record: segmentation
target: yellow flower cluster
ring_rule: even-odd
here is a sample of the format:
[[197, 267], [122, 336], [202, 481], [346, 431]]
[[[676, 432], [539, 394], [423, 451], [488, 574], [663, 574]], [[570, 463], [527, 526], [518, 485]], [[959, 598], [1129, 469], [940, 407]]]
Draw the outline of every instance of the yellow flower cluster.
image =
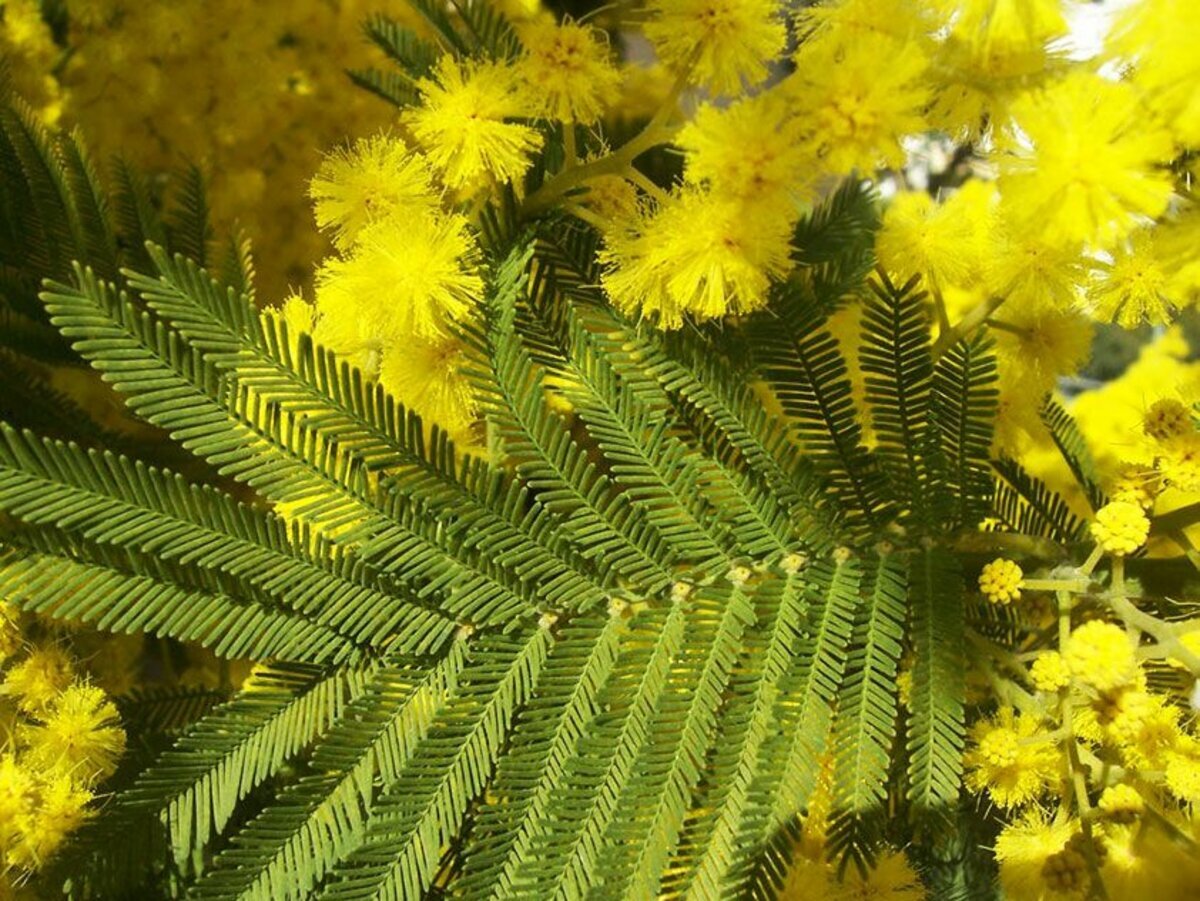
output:
[[[301, 0], [286, 4], [239, 3], [228, 0], [188, 0], [151, 4], [117, 0], [73, 0], [68, 6], [68, 30], [56, 46], [36, 0], [5, 0], [0, 42], [17, 50], [17, 89], [26, 94], [42, 82], [46, 86], [32, 97], [47, 119], [82, 127], [99, 161], [118, 153], [154, 173], [177, 169], [186, 159], [200, 164], [211, 177], [210, 202], [215, 223], [223, 230], [237, 222], [255, 242], [259, 282], [267, 297], [282, 297], [289, 284], [304, 284], [325, 247], [306, 216], [303, 188], [325, 150], [348, 135], [367, 134], [388, 122], [389, 106], [352, 84], [345, 71], [350, 68], [365, 68], [374, 63], [362, 33], [363, 20], [381, 7], [367, 0]], [[412, 25], [418, 20], [404, 3], [388, 9]]]
[[[1200, 736], [1184, 705], [1192, 684], [1163, 677], [1162, 662], [1200, 677], [1200, 631], [1194, 623], [1173, 623], [1139, 611], [1126, 596], [1119, 555], [1107, 587], [1091, 576], [1098, 554], [1077, 570], [1026, 580], [1031, 598], [1013, 611], [1027, 625], [1030, 642], [1018, 658], [1006, 647], [989, 657], [990, 642], [982, 642], [982, 671], [1003, 701], [998, 711], [975, 722], [964, 759], [966, 785], [1012, 815], [995, 842], [994, 852], [1006, 897], [1043, 899], [1094, 894], [1098, 876], [1108, 898], [1134, 900], [1151, 890], [1170, 898], [1192, 897], [1200, 883], [1200, 862], [1187, 846], [1200, 831], [1193, 812], [1200, 797]], [[1048, 629], [1035, 608], [1038, 593], [1052, 591], [1058, 604], [1058, 630]], [[1009, 666], [1024, 673], [1012, 682], [1001, 671]], [[1152, 667], [1161, 675], [1151, 681]]]
[[18, 616], [6, 603], [0, 611], [0, 664], [5, 665], [0, 688], [0, 715], [5, 733], [4, 749], [0, 754], [0, 863], [7, 879], [17, 883], [46, 864], [68, 836], [88, 819], [97, 785], [113, 773], [126, 746], [116, 707], [105, 692], [78, 672], [74, 659], [61, 644], [46, 642], [25, 647]]

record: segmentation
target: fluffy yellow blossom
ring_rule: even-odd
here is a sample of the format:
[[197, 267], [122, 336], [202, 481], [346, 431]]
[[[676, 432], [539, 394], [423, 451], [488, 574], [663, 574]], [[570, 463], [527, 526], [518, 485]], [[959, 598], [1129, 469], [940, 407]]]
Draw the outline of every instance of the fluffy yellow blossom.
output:
[[607, 267], [602, 282], [614, 304], [626, 313], [650, 318], [663, 328], [680, 328], [686, 313], [700, 320], [759, 309], [766, 303], [768, 286], [788, 270], [790, 230], [788, 222], [772, 216], [756, 216], [741, 203], [711, 196], [703, 191], [686, 189], [628, 225], [624, 230], [610, 234], [601, 258]]
[[0, 845], [7, 845], [22, 818], [29, 814], [35, 799], [36, 781], [28, 769], [22, 765], [12, 753], [4, 752], [0, 757]]
[[776, 0], [651, 0], [647, 5], [650, 16], [644, 27], [645, 35], [653, 44], [660, 59], [677, 71], [693, 66], [693, 80], [716, 94], [734, 95], [740, 93], [744, 84], [757, 84], [766, 78], [768, 64], [783, 51], [787, 35], [782, 20], [781, 4]]
[[1105, 472], [1114, 472], [1119, 465], [1132, 463], [1147, 467], [1154, 465], [1162, 450], [1159, 444], [1147, 438], [1143, 427], [1146, 410], [1155, 400], [1165, 397], [1176, 397], [1189, 404], [1200, 397], [1200, 363], [1189, 361], [1190, 349], [1181, 329], [1175, 325], [1141, 349], [1137, 360], [1128, 367], [1120, 377], [1098, 388], [1083, 392], [1074, 400], [1071, 409], [1092, 453]]
[[1145, 691], [1143, 686], [1129, 688], [1102, 700], [1096, 707], [1103, 742], [1118, 751], [1123, 765], [1135, 769], [1161, 769], [1165, 764], [1165, 755], [1179, 746], [1181, 737], [1179, 726], [1179, 710], [1161, 695]]
[[1129, 637], [1121, 626], [1095, 619], [1074, 630], [1062, 651], [1064, 659], [1074, 679], [1102, 693], [1126, 687], [1137, 679], [1139, 672], [1133, 646]]
[[1151, 509], [1161, 488], [1161, 480], [1157, 471], [1152, 468], [1132, 463], [1122, 463], [1116, 469], [1110, 481], [1108, 494], [1112, 500], [1133, 503], [1145, 509]]
[[8, 851], [8, 860], [29, 870], [37, 870], [56, 852], [68, 835], [78, 829], [89, 816], [88, 804], [92, 799], [92, 792], [77, 784], [67, 774], [55, 774], [39, 784], [36, 800], [31, 810], [17, 820], [16, 827], [20, 839]]
[[[797, 70], [785, 83], [791, 93], [797, 114], [806, 125], [809, 144], [821, 170], [838, 176], [857, 170], [867, 174], [882, 165], [899, 166], [905, 159], [900, 139], [926, 129], [923, 111], [929, 98], [926, 77], [927, 60], [919, 45], [910, 43], [899, 45], [886, 36], [868, 33], [844, 44], [832, 37], [808, 42], [795, 54]], [[889, 62], [886, 66], [879, 65], [882, 58]]]
[[1097, 805], [1100, 810], [1106, 817], [1119, 821], [1127, 822], [1138, 815], [1144, 809], [1145, 803], [1139, 792], [1129, 784], [1119, 783], [1105, 789], [1101, 795]]
[[970, 238], [979, 230], [980, 218], [971, 206], [952, 200], [939, 204], [924, 191], [908, 191], [897, 195], [886, 208], [876, 242], [876, 253], [879, 264], [902, 280], [913, 274], [919, 274], [926, 278], [936, 287], [967, 284], [980, 269], [981, 256], [973, 252], [978, 249]]
[[[473, 308], [484, 287], [477, 271], [478, 249], [462, 215], [427, 215], [403, 221], [382, 220], [364, 229], [352, 252], [347, 257], [328, 259], [318, 274], [317, 305], [321, 318], [317, 335], [338, 353], [356, 353], [372, 341], [406, 340], [410, 337], [429, 339], [445, 334], [448, 322], [461, 319]], [[345, 331], [358, 334], [354, 340]]]
[[1073, 308], [1080, 300], [1081, 286], [1086, 278], [1085, 258], [1078, 246], [1047, 242], [1039, 230], [1011, 224], [998, 217], [999, 221], [995, 230], [995, 245], [988, 251], [983, 281], [991, 294], [1005, 298], [1008, 304], [1005, 312], [1014, 307], [1030, 315], [1046, 310], [1063, 311]]
[[807, 901], [820, 898], [824, 901], [864, 901], [868, 899], [887, 899], [891, 901], [924, 901], [927, 895], [920, 879], [902, 852], [889, 850], [878, 855], [873, 866], [864, 877], [855, 867], [849, 867], [839, 876], [837, 864], [798, 853], [777, 896], [782, 901]]
[[31, 764], [46, 770], [61, 769], [82, 784], [92, 784], [112, 774], [125, 747], [125, 735], [120, 726], [116, 707], [99, 687], [77, 682], [64, 691], [40, 718], [41, 722], [23, 730], [21, 737], [28, 750], [28, 759]]
[[1016, 899], [1049, 899], [1042, 873], [1047, 860], [1064, 849], [1078, 829], [1078, 822], [1059, 815], [1053, 818], [1044, 810], [1033, 808], [1018, 819], [1005, 825], [996, 839], [994, 853], [1000, 869], [1000, 881], [1006, 897]]
[[974, 791], [986, 791], [995, 804], [1006, 808], [1020, 806], [1035, 800], [1060, 780], [1061, 755], [1055, 743], [1042, 728], [1037, 717], [1026, 713], [1017, 713], [1005, 706], [993, 717], [976, 723], [971, 732], [971, 746], [963, 758], [966, 769], [965, 783]]
[[432, 186], [432, 174], [424, 157], [399, 138], [388, 134], [378, 134], [368, 138], [360, 139], [350, 147], [336, 150], [324, 159], [309, 187], [318, 226], [331, 233], [335, 246], [347, 251], [365, 228], [374, 222], [393, 216], [418, 217], [433, 215], [440, 207]]
[[541, 135], [532, 127], [507, 120], [531, 113], [527, 89], [523, 89], [515, 68], [502, 63], [459, 62], [448, 54], [441, 57], [431, 78], [420, 79], [418, 86], [423, 104], [407, 112], [404, 119], [428, 158], [448, 186], [458, 189], [470, 189], [491, 180], [506, 182], [521, 179], [530, 164], [530, 155], [541, 146]]
[[612, 55], [604, 33], [592, 27], [571, 22], [557, 24], [551, 19], [538, 18], [518, 28], [518, 34], [526, 51], [517, 65], [518, 75], [528, 84], [534, 103], [532, 114], [571, 123], [592, 124], [616, 100], [622, 76], [612, 61]]
[[466, 434], [476, 419], [476, 402], [469, 382], [463, 374], [466, 357], [465, 350], [460, 341], [448, 336], [425, 340], [408, 340], [384, 350], [379, 376], [381, 384], [402, 403], [422, 416], [426, 421], [440, 426], [461, 442], [468, 438]]
[[1098, 268], [1087, 296], [1097, 318], [1117, 323], [1126, 328], [1134, 328], [1145, 322], [1160, 325], [1170, 321], [1174, 313], [1185, 301], [1177, 293], [1171, 261], [1163, 259], [1156, 249], [1155, 229], [1140, 229], [1121, 246], [1114, 250], [1111, 263]]
[[1171, 752], [1166, 755], [1165, 781], [1168, 788], [1175, 796], [1185, 803], [1192, 805], [1200, 805], [1200, 748], [1193, 748], [1190, 753]]
[[985, 46], [995, 46], [1026, 49], [1039, 47], [1067, 33], [1068, 25], [1061, 0], [930, 0], [930, 4], [951, 20], [950, 35]]
[[[996, 331], [996, 353], [1004, 375], [1015, 375], [1032, 389], [1032, 396], [1040, 396], [1051, 391], [1058, 376], [1077, 372], [1088, 360], [1092, 345], [1094, 329], [1086, 317], [1068, 309], [1040, 308], [1016, 304], [1004, 307], [995, 318], [1007, 327]], [[1022, 402], [1027, 407], [1034, 407], [1027, 395]]]
[[0, 689], [3, 693], [16, 697], [18, 708], [27, 713], [40, 712], [71, 684], [74, 677], [72, 660], [67, 652], [57, 645], [43, 645], [32, 649], [26, 657], [9, 668]]
[[1020, 566], [1014, 561], [1003, 558], [998, 558], [984, 566], [978, 580], [979, 589], [988, 601], [994, 604], [1006, 605], [1020, 598], [1020, 591], [1024, 575]]
[[1190, 433], [1179, 436], [1164, 443], [1158, 469], [1165, 484], [1186, 493], [1200, 492], [1200, 435]]
[[1131, 232], [1143, 216], [1156, 217], [1165, 210], [1172, 191], [1171, 178], [1155, 167], [1172, 156], [1170, 137], [1146, 116], [1134, 88], [1085, 71], [1076, 71], [1050, 86], [1024, 96], [1012, 105], [1013, 126], [1002, 136], [999, 183], [1005, 216], [1018, 227], [1041, 233], [1052, 243], [1109, 246]]
[[1030, 667], [1030, 679], [1034, 686], [1040, 691], [1052, 693], [1066, 687], [1070, 681], [1070, 672], [1065, 661], [1060, 653], [1056, 651], [1043, 651], [1037, 655]]
[[812, 191], [813, 161], [799, 140], [798, 131], [800, 124], [792, 115], [786, 100], [773, 90], [728, 106], [703, 105], [677, 138], [676, 143], [685, 152], [685, 177], [692, 184], [708, 184], [713, 191], [724, 196], [764, 203], [779, 201], [780, 210], [772, 215], [795, 216], [798, 201]]
[[1145, 543], [1149, 534], [1149, 520], [1140, 505], [1121, 501], [1112, 501], [1099, 510], [1091, 526], [1092, 535], [1106, 553], [1122, 556], [1133, 553]]
[[1194, 87], [1200, 82], [1200, 62], [1195, 51], [1200, 35], [1194, 16], [1194, 6], [1186, 0], [1141, 0], [1121, 7], [1107, 38], [1106, 49], [1122, 63], [1128, 65], [1133, 82], [1144, 91], [1147, 105], [1159, 119], [1168, 124], [1178, 143], [1187, 146], [1200, 146], [1200, 99]]

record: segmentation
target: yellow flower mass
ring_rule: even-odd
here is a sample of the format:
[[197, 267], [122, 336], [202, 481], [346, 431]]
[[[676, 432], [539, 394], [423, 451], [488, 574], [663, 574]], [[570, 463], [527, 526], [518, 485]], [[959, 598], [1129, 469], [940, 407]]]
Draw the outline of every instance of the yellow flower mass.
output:
[[[106, 896], [109, 852], [70, 841], [93, 818], [102, 830], [137, 809], [173, 859], [147, 861], [148, 894], [222, 896], [227, 886], [279, 897], [351, 890], [395, 898], [590, 886], [617, 897], [777, 895], [794, 899], [939, 898], [994, 879], [1011, 899], [1200, 897], [1200, 688], [1192, 571], [1200, 539], [1200, 368], [1193, 320], [1200, 292], [1200, 16], [1183, 0], [1080, 4], [1067, 0], [658, 0], [618, 4], [515, 0], [259, 3], [0, 0], [0, 671], [0, 896]], [[351, 773], [337, 750], [383, 718], [404, 728], [403, 755], [374, 747]], [[218, 288], [151, 271], [143, 238], [198, 259]], [[165, 173], [193, 161], [206, 177], [206, 199], [173, 195]], [[113, 392], [78, 364], [82, 355], [155, 429], [109, 414]], [[24, 426], [145, 461], [141, 464], [37, 442]], [[959, 811], [953, 861], [928, 843], [947, 808]], [[310, 815], [301, 835], [278, 830], [298, 790]], [[352, 782], [376, 826], [336, 814]], [[198, 635], [218, 650], [254, 648], [254, 660], [225, 660], [191, 645]], [[132, 754], [171, 749], [131, 782]], [[82, 630], [81, 620], [131, 632], [124, 642]], [[420, 417], [424, 431], [396, 416], [385, 394]], [[178, 469], [179, 499], [155, 480]], [[299, 840], [312, 866], [288, 866]]]

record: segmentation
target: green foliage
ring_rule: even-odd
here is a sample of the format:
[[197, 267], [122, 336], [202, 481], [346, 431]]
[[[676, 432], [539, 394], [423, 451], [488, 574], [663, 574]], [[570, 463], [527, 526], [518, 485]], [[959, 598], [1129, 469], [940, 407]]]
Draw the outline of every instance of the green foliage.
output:
[[[214, 273], [163, 246], [211, 255], [202, 190], [186, 180], [178, 213], [164, 218], [137, 174], [118, 167], [112, 199], [100, 190], [76, 144], [58, 148], [20, 117], [5, 118], [5, 183], [25, 185], [3, 220], [37, 224], [17, 282], [39, 272], [47, 320], [142, 419], [162, 429], [216, 475], [209, 486], [109, 451], [0, 428], [0, 591], [21, 608], [121, 632], [145, 632], [205, 643], [222, 655], [268, 661], [235, 696], [153, 695], [128, 702], [126, 716], [174, 742], [144, 770], [129, 774], [76, 847], [70, 890], [105, 896], [154, 889], [204, 898], [416, 898], [437, 890], [466, 897], [727, 897], [765, 893], [779, 881], [796, 825], [828, 769], [834, 786], [830, 849], [848, 865], [868, 866], [896, 810], [930, 826], [957, 811], [965, 714], [963, 578], [956, 542], [989, 515], [1024, 533], [1070, 539], [1080, 531], [1059, 499], [1012, 464], [988, 464], [996, 366], [984, 339], [965, 339], [934, 359], [925, 293], [869, 274], [870, 196], [859, 184], [838, 192], [797, 230], [802, 270], [747, 329], [710, 327], [665, 335], [616, 315], [596, 290], [595, 235], [577, 225], [495, 230], [481, 320], [464, 333], [496, 460], [472, 459], [355, 370], [254, 306], [252, 264], [243, 244], [210, 257]], [[826, 322], [850, 291], [861, 296], [866, 409], [855, 402], [848, 367]], [[407, 64], [424, 57], [415, 41], [380, 19], [371, 34]], [[1068, 420], [1051, 409], [1047, 421], [1080, 474], [1090, 472]], [[477, 4], [463, 4], [479, 39], [503, 52], [507, 39]], [[899, 703], [900, 668], [912, 666], [911, 703]]]

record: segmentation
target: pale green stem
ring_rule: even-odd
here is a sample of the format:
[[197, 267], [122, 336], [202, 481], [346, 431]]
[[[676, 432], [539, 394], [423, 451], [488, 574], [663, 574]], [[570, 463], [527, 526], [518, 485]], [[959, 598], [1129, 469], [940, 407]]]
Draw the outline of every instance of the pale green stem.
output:
[[961, 320], [952, 327], [940, 333], [937, 341], [934, 345], [932, 353], [935, 360], [939, 358], [962, 339], [972, 333], [986, 322], [993, 313], [1008, 299], [1004, 297], [991, 296], [966, 313]]
[[[1084, 850], [1092, 885], [1092, 892], [1096, 898], [1107, 899], [1107, 893], [1101, 876], [1092, 823], [1093, 813], [1087, 791], [1086, 778], [1073, 729], [1073, 709], [1069, 692], [1063, 692], [1060, 696], [1060, 707], [1062, 714], [1062, 727], [1066, 734], [1065, 744], [1075, 801], [1078, 808], [1082, 834], [1085, 839]], [[1059, 608], [1059, 649], [1067, 647], [1071, 633], [1071, 609], [1073, 600], [1067, 591], [1058, 591], [1057, 596]]]

